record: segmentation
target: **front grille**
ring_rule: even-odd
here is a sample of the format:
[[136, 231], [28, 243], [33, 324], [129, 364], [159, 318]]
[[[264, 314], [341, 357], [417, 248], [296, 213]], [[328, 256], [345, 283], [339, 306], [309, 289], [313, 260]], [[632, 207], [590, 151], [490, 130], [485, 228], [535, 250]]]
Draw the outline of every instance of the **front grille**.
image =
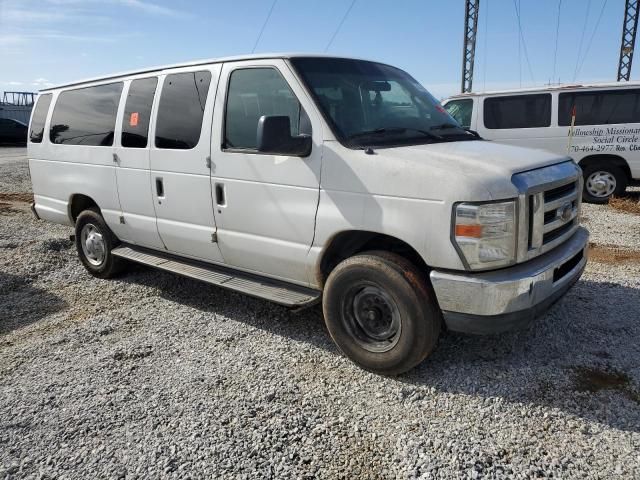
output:
[[543, 245], [546, 245], [561, 237], [568, 232], [573, 229], [575, 223], [575, 219], [571, 221], [547, 233], [543, 233]]
[[577, 224], [578, 208], [578, 198], [580, 186], [578, 180], [570, 183], [550, 190], [544, 191], [543, 196], [544, 202], [542, 207], [543, 215], [543, 230], [542, 245], [545, 246], [558, 241], [558, 240], [572, 233]]
[[522, 209], [518, 253], [518, 261], [525, 261], [542, 254], [554, 248], [572, 236], [579, 225], [579, 216], [581, 196], [582, 180], [580, 169], [572, 162], [565, 162], [556, 165], [515, 175], [513, 179], [514, 183], [522, 192], [520, 204]]

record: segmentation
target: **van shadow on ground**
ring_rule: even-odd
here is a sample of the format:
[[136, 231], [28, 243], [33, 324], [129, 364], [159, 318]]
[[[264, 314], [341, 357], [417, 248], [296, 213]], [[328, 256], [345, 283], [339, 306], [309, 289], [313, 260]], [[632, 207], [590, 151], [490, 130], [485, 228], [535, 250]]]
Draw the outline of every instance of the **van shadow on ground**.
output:
[[[623, 430], [640, 432], [640, 296], [636, 290], [617, 284], [582, 280], [530, 329], [520, 332], [481, 337], [444, 333], [435, 352], [417, 368], [402, 376], [390, 380], [405, 388], [420, 390], [431, 386], [441, 392], [502, 399], [513, 404], [523, 403], [555, 408], [582, 418]], [[152, 272], [142, 267], [135, 267], [122, 281], [155, 287], [165, 299], [187, 305], [202, 312], [219, 314], [277, 335], [308, 343], [340, 356], [324, 327], [321, 308], [317, 306], [296, 313], [263, 301], [162, 272]]]
[[0, 335], [4, 335], [14, 330], [33, 324], [48, 315], [66, 308], [66, 302], [59, 297], [45, 290], [33, 286], [30, 278], [5, 273], [0, 271]]

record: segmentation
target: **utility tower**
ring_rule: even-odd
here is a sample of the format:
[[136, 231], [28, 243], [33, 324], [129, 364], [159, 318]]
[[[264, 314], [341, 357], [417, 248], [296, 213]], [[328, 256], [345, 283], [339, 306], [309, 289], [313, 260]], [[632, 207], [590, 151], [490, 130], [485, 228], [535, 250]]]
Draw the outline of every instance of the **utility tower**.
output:
[[639, 0], [626, 0], [625, 5], [625, 13], [622, 31], [621, 45], [618, 69], [617, 77], [617, 81], [629, 81], [631, 71], [636, 34], [638, 23], [638, 16]]
[[[463, 57], [462, 73], [461, 92], [471, 92], [472, 90], [474, 64], [478, 17], [478, 12], [480, 0], [465, 0], [465, 17], [464, 34]], [[637, 23], [637, 15], [636, 17], [636, 25]]]

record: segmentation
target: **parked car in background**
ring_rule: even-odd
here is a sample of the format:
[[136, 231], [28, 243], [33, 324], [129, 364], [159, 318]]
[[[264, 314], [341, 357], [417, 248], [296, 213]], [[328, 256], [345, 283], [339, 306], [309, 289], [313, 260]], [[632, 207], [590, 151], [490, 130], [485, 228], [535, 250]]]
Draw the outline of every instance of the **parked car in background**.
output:
[[583, 200], [593, 203], [606, 203], [610, 197], [623, 195], [630, 181], [640, 179], [640, 83], [625, 83], [582, 85], [565, 85], [494, 92], [460, 94], [443, 101], [443, 106], [461, 125], [476, 131], [484, 138], [502, 143], [549, 150], [558, 154], [568, 154], [582, 167], [584, 176]]
[[25, 145], [27, 141], [27, 136], [28, 126], [24, 123], [17, 120], [4, 118], [0, 118], [0, 145]]
[[587, 231], [579, 225], [581, 171], [567, 156], [483, 141], [460, 126], [425, 89], [404, 71], [385, 64], [355, 59], [302, 55], [256, 55], [153, 68], [42, 90], [32, 115], [28, 153], [37, 216], [43, 219], [73, 226], [79, 258], [90, 274], [104, 279], [119, 273], [127, 259], [295, 308], [321, 301], [328, 330], [338, 346], [349, 358], [366, 369], [385, 374], [398, 374], [418, 365], [435, 347], [443, 324], [451, 330], [473, 333], [493, 333], [525, 326], [557, 300], [577, 281], [586, 265]]

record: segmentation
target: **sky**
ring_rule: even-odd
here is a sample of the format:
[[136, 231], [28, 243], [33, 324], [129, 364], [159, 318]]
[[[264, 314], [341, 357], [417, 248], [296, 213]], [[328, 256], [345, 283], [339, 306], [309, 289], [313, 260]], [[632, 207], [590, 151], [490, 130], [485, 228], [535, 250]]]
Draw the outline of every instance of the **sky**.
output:
[[[403, 68], [429, 89], [438, 99], [460, 92], [465, 0], [356, 0], [349, 11], [353, 0], [277, 0], [265, 25], [274, 0], [0, 0], [0, 91], [34, 91], [60, 83], [134, 69], [199, 59], [252, 53], [279, 52], [303, 52], [336, 54], [377, 60]], [[481, 0], [473, 89], [477, 91], [556, 83], [616, 81], [625, 0]], [[519, 32], [515, 6], [519, 4], [522, 37]], [[640, 79], [640, 63], [632, 74], [632, 79]], [[556, 55], [556, 30], [560, 21]]]

